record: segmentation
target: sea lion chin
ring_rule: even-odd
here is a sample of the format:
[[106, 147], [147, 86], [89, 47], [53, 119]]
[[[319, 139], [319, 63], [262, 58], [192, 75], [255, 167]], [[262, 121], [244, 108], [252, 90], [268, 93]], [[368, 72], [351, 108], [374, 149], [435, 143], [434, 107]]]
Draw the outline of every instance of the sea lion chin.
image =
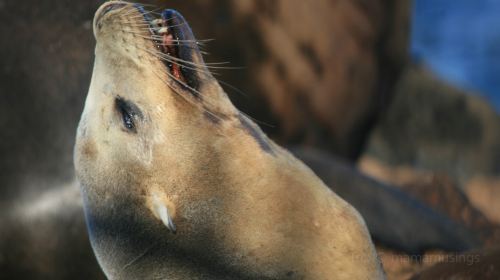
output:
[[92, 79], [77, 133], [74, 157], [76, 172], [82, 191], [87, 225], [95, 255], [108, 279], [369, 279], [385, 278], [363, 219], [356, 210], [328, 189], [305, 165], [267, 138], [260, 128], [234, 107], [203, 61], [197, 42], [184, 18], [177, 11], [165, 10], [157, 20], [140, 5], [119, 1], [112, 1], [101, 5], [93, 21], [96, 40], [95, 61]]

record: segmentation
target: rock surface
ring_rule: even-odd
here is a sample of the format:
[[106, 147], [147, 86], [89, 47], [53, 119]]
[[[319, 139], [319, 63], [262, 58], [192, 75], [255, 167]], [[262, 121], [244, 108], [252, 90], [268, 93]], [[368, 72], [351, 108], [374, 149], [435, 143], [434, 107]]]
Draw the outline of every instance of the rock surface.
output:
[[493, 280], [500, 279], [500, 248], [491, 248], [493, 249], [481, 250], [459, 255], [454, 255], [446, 257], [438, 264], [427, 269], [411, 278], [413, 280], [424, 280], [445, 279], [468, 280], [473, 280], [477, 279], [486, 280]]
[[[0, 144], [0, 279], [105, 279], [93, 254], [87, 235], [82, 209], [73, 195], [63, 196], [63, 201], [55, 199], [58, 188], [73, 179], [72, 152], [76, 128], [83, 106], [91, 75], [93, 56], [94, 41], [91, 28], [93, 15], [101, 1], [0, 1], [0, 32], [2, 39], [0, 46], [0, 127], [1, 133]], [[49, 210], [61, 206], [61, 212]], [[74, 188], [74, 194], [79, 198], [78, 189]]]
[[[82, 199], [76, 182], [65, 183], [61, 185], [51, 182], [49, 191], [33, 191], [19, 196], [11, 203], [5, 206], [0, 213], [0, 279], [106, 279], [98, 265], [89, 242], [83, 211]], [[38, 186], [44, 187], [40, 180]]]
[[500, 172], [500, 117], [489, 104], [473, 94], [464, 92], [441, 81], [423, 67], [419, 66], [413, 66], [408, 68], [396, 87], [395, 95], [391, 105], [380, 122], [372, 133], [364, 155], [369, 156], [391, 166], [401, 166], [413, 168], [420, 170], [443, 173], [456, 180], [461, 188], [471, 179], [476, 176], [498, 176]]
[[[499, 196], [488, 196], [496, 186], [495, 184], [489, 184], [482, 181], [477, 181], [474, 186], [467, 187], [471, 190], [468, 194], [461, 190], [456, 182], [446, 174], [419, 170], [408, 167], [396, 167], [384, 164], [372, 158], [367, 157], [363, 157], [358, 164], [361, 171], [366, 174], [381, 181], [392, 185], [424, 203], [435, 210], [445, 215], [454, 221], [464, 226], [477, 233], [480, 237], [484, 246], [496, 244], [500, 241], [500, 224], [495, 220], [490, 218], [486, 213], [492, 213], [496, 207], [496, 203], [500, 198]], [[482, 202], [483, 208], [476, 207]], [[472, 196], [475, 200], [468, 198]], [[489, 202], [493, 203], [490, 205], [486, 204]]]
[[223, 1], [197, 0], [193, 1], [171, 0], [166, 5], [177, 9], [184, 14], [200, 38], [217, 38], [214, 42], [208, 43], [209, 61], [230, 61], [233, 66], [244, 66], [243, 70], [223, 71], [220, 78], [246, 92], [247, 97], [236, 94], [231, 96], [238, 107], [253, 117], [272, 126], [263, 125], [263, 129], [283, 144], [308, 144], [328, 150], [350, 159], [356, 158], [363, 147], [365, 140], [380, 112], [390, 100], [393, 86], [406, 62], [409, 28], [410, 0], [351, 1], [335, 0], [313, 0], [305, 2], [300, 0], [252, 1]]

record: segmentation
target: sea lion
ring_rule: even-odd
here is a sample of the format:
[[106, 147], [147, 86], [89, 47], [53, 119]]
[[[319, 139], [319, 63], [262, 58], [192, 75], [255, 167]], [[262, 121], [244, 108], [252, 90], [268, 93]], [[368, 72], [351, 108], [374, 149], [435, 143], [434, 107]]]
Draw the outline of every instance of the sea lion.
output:
[[74, 156], [77, 177], [81, 185], [86, 220], [92, 246], [103, 271], [112, 279], [384, 279], [384, 274], [364, 221], [355, 209], [327, 188], [312, 171], [288, 152], [268, 139], [256, 124], [234, 107], [204, 62], [197, 44], [188, 24], [180, 14], [172, 10], [166, 10], [155, 20], [141, 5], [112, 0], [102, 5], [96, 13], [93, 24], [96, 40], [95, 61], [92, 79], [77, 133]]

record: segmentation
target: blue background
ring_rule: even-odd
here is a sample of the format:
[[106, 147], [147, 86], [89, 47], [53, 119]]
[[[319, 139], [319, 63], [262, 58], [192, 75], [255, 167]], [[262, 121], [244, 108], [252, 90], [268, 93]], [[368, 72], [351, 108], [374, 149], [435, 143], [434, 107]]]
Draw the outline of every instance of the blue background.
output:
[[426, 64], [442, 78], [460, 87], [475, 91], [490, 101], [497, 111], [500, 111], [500, 0], [414, 0], [411, 45], [411, 53], [414, 60]]

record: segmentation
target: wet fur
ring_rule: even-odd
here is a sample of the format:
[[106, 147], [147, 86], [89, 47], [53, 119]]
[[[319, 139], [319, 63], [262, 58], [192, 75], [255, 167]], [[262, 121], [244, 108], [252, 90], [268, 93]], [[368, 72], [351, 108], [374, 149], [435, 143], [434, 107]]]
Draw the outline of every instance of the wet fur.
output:
[[[384, 277], [373, 245], [363, 220], [356, 210], [328, 189], [305, 165], [267, 138], [255, 124], [236, 110], [216, 81], [210, 76], [205, 76], [199, 90], [203, 96], [197, 99], [185, 92], [177, 91], [168, 85], [168, 77], [160, 75], [166, 68], [158, 58], [141, 50], [152, 46], [150, 41], [123, 31], [123, 22], [142, 24], [141, 14], [128, 6], [104, 15], [100, 27], [94, 26], [97, 40], [95, 65], [91, 84], [78, 130], [75, 151], [75, 166], [82, 188], [87, 224], [95, 254], [107, 276], [112, 279], [332, 279], [372, 279]], [[135, 135], [125, 132], [112, 104], [117, 95], [137, 103], [144, 115]], [[177, 234], [171, 234], [154, 213], [151, 206], [153, 197], [158, 197], [168, 206], [177, 229]]]

